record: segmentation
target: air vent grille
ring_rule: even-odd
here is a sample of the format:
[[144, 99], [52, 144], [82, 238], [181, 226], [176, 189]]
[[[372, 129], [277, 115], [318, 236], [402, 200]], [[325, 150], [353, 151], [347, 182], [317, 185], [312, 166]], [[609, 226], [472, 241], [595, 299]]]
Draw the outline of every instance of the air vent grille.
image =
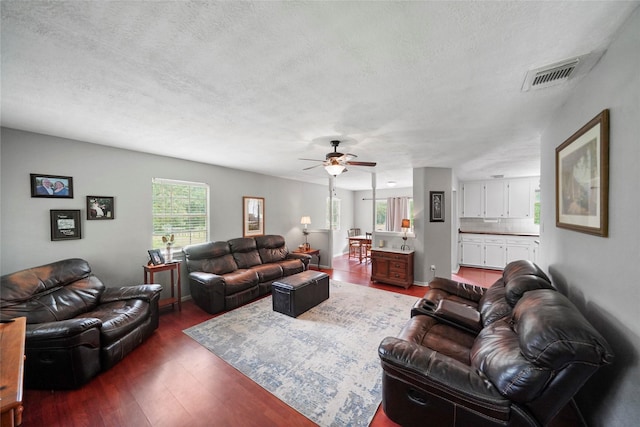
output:
[[562, 83], [574, 77], [581, 61], [580, 57], [570, 59], [534, 70], [530, 70], [527, 74], [521, 91], [527, 91], [531, 89], [535, 89], [544, 88]]

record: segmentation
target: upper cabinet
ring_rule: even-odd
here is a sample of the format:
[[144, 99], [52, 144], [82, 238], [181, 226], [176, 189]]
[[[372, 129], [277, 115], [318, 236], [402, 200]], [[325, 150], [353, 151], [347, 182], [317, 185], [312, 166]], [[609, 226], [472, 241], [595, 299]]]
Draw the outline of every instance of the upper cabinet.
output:
[[462, 217], [473, 218], [533, 218], [534, 194], [539, 180], [538, 176], [529, 178], [497, 179], [485, 181], [471, 181], [462, 183]]

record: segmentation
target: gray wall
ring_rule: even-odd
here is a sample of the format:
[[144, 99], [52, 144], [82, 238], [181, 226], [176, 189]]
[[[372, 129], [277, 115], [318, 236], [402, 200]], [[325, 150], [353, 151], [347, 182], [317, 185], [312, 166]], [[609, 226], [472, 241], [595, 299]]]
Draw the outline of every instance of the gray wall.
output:
[[[640, 9], [636, 9], [601, 60], [578, 85], [570, 100], [555, 113], [553, 121], [541, 138], [542, 161], [541, 166], [541, 240], [542, 266], [549, 271], [556, 286], [570, 297], [577, 306], [611, 344], [616, 355], [613, 365], [601, 370], [589, 380], [578, 395], [577, 401], [590, 426], [637, 426], [640, 416], [640, 254], [640, 98]], [[610, 111], [609, 237], [602, 238], [555, 227], [555, 148], [607, 107]]]
[[[152, 224], [151, 180], [155, 177], [202, 182], [210, 184], [210, 240], [225, 240], [242, 236], [242, 196], [265, 197], [265, 227], [267, 234], [283, 234], [291, 250], [304, 241], [300, 219], [304, 214], [312, 217], [309, 242], [322, 251], [324, 265], [329, 264], [330, 239], [325, 227], [325, 210], [328, 186], [314, 185], [194, 162], [147, 154], [10, 129], [2, 128], [1, 143], [0, 272], [4, 274], [70, 257], [81, 257], [89, 262], [95, 274], [109, 286], [138, 284], [143, 282], [142, 265], [146, 263], [151, 243]], [[29, 173], [72, 176], [74, 181], [74, 199], [30, 198]], [[82, 218], [82, 240], [50, 241], [49, 209], [80, 209]], [[115, 220], [86, 221], [86, 195], [115, 196]], [[349, 223], [353, 217], [353, 191], [337, 191]], [[183, 296], [190, 293], [183, 274]], [[167, 275], [157, 274], [156, 279], [163, 285]]]

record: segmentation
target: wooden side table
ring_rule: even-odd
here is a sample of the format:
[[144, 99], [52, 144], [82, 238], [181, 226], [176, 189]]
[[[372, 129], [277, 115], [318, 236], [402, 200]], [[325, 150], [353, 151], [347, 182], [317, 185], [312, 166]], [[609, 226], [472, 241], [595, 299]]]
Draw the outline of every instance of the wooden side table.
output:
[[[159, 300], [159, 307], [161, 308], [170, 305], [173, 307], [177, 303], [180, 312], [181, 310], [181, 275], [180, 262], [176, 261], [170, 263], [159, 265], [144, 265], [144, 284], [154, 283], [154, 274], [163, 271], [170, 271], [171, 277], [171, 297]], [[176, 282], [174, 276], [174, 272], [177, 272], [177, 293], [175, 288]]]
[[306, 254], [313, 256], [317, 256], [318, 260], [318, 269], [320, 269], [320, 264], [321, 260], [320, 251], [319, 249], [314, 249], [310, 248], [306, 249], [302, 248], [298, 248], [293, 251], [293, 253], [297, 253]]
[[0, 383], [1, 387], [0, 396], [1, 413], [0, 424], [3, 427], [8, 427], [19, 426], [22, 422], [23, 377], [25, 353], [25, 341], [26, 321], [26, 317], [20, 317], [8, 322], [0, 324]]

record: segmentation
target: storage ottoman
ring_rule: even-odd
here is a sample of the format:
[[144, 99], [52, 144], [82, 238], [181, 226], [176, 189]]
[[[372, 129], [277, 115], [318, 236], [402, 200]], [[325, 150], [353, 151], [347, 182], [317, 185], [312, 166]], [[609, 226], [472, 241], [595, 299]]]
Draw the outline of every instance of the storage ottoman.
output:
[[329, 274], [317, 271], [307, 270], [296, 274], [280, 279], [272, 283], [272, 302], [274, 311], [293, 317], [296, 317], [325, 300], [329, 298]]

